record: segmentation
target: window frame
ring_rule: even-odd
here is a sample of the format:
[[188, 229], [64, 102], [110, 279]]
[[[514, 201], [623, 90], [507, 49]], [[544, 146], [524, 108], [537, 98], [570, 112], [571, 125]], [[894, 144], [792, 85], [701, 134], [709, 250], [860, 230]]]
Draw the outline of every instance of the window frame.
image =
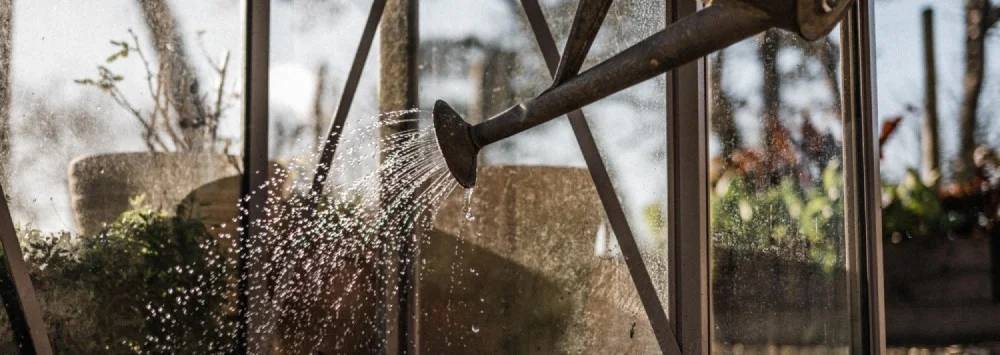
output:
[[[683, 354], [709, 353], [711, 349], [711, 320], [710, 249], [708, 190], [708, 135], [707, 104], [708, 100], [706, 60], [702, 58], [666, 74], [667, 128], [668, 215], [669, 299], [664, 311], [669, 322], [654, 329], [654, 333], [671, 332]], [[874, 17], [872, 0], [856, 0], [841, 28], [845, 178], [845, 207], [852, 328], [852, 354], [883, 354], [886, 348], [882, 269], [881, 217], [878, 148], [875, 136], [877, 122], [874, 55]], [[241, 221], [244, 233], [259, 233], [248, 222], [263, 214], [265, 194], [252, 194], [268, 180], [268, 98], [270, 1], [243, 0], [244, 40], [244, 88], [243, 113], [244, 145], [243, 155], [244, 173], [241, 179], [241, 202], [246, 215]], [[8, 269], [17, 297], [17, 307], [26, 319], [31, 344], [21, 343], [44, 355], [51, 352], [41, 315], [14, 232], [6, 199], [0, 196], [0, 232]], [[631, 240], [631, 232], [590, 131], [579, 113], [583, 125], [574, 129], [607, 215], [612, 219], [620, 214], [615, 235]], [[240, 323], [237, 353], [248, 353], [262, 345], [253, 343], [253, 322], [246, 311], [252, 304], [250, 280], [240, 279]], [[667, 24], [701, 9], [700, 0], [665, 0]], [[639, 294], [656, 292], [651, 283], [636, 282]], [[625, 257], [644, 265], [638, 253], [625, 252]], [[664, 306], [647, 307], [647, 312], [663, 312]], [[524, 0], [522, 6], [537, 6], [537, 0]], [[240, 254], [240, 269], [245, 268], [246, 256]], [[241, 234], [240, 241], [248, 240], [249, 235]]]

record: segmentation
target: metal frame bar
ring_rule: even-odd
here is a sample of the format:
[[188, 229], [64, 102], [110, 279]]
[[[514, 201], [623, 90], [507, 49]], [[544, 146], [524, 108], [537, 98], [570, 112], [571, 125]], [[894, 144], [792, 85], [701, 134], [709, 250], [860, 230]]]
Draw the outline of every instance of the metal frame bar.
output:
[[372, 5], [351, 67], [333, 120], [326, 136], [316, 170], [311, 188], [313, 194], [317, 196], [322, 195], [324, 183], [328, 177], [329, 171], [339, 143], [346, 120], [354, 99], [365, 64], [369, 55], [375, 34], [385, 9], [386, 0], [374, 0]]
[[874, 12], [872, 0], [857, 0], [841, 25], [842, 46], [843, 110], [845, 170], [845, 202], [846, 229], [854, 238], [848, 238], [849, 270], [851, 289], [858, 291], [851, 294], [852, 331], [852, 353], [883, 355], [886, 351], [882, 264], [881, 193], [879, 167], [879, 146], [875, 136], [878, 122], [877, 117], [874, 29]]
[[[577, 110], [568, 114], [569, 120], [612, 229], [616, 236], [630, 274], [653, 330], [661, 350], [665, 354], [681, 354], [671, 326], [643, 260], [624, 212], [591, 131], [581, 110]], [[522, 5], [551, 75], [555, 75], [560, 59], [559, 51], [537, 0], [522, 0]]]
[[[667, 220], [668, 244], [671, 269], [669, 274], [670, 316], [683, 354], [710, 353], [710, 269], [708, 185], [708, 130], [706, 76], [706, 60], [703, 58], [667, 73], [667, 148], [668, 198], [669, 204]], [[666, 22], [671, 23], [700, 10], [702, 6], [698, 0], [667, 0]]]
[[[617, 236], [631, 274], [663, 353], [707, 353], [710, 349], [710, 296], [708, 268], [710, 260], [708, 231], [706, 81], [705, 60], [700, 60], [667, 74], [668, 128], [668, 189], [672, 206], [668, 211], [668, 229], [671, 254], [669, 321], [660, 303], [592, 134], [581, 111], [573, 111], [568, 116], [613, 230]], [[843, 25], [845, 73], [845, 153], [848, 178], [848, 227], [857, 237], [855, 264], [858, 293], [854, 304], [858, 318], [856, 353], [882, 354], [885, 348], [882, 292], [880, 223], [877, 147], [874, 143], [875, 107], [872, 26], [872, 8], [870, 0], [860, 0]], [[249, 220], [260, 213], [262, 194], [249, 194], [267, 179], [267, 132], [268, 2], [247, 1], [247, 51], [244, 160], [245, 173], [242, 186]], [[312, 189], [321, 192], [368, 53], [385, 1], [375, 0], [333, 123], [329, 132]], [[521, 0], [551, 74], [557, 70], [559, 54], [546, 21], [536, 0]], [[668, 22], [695, 12], [701, 7], [697, 0], [675, 0], [667, 3]], [[245, 307], [248, 301], [246, 279], [241, 279], [241, 351], [246, 354], [249, 328]], [[245, 258], [241, 255], [241, 272], [245, 270]], [[248, 225], [243, 230], [254, 233]]]
[[2, 291], [3, 301], [18, 348], [22, 354], [39, 354], [48, 355], [53, 353], [43, 318], [43, 314], [34, 289], [18, 240], [5, 193], [0, 185], [0, 243], [3, 249], [4, 257], [5, 274], [0, 276], [5, 279], [3, 283], [10, 282], [10, 288], [5, 287]]
[[[379, 111], [384, 112], [409, 109], [419, 106], [419, 67], [418, 63], [419, 31], [419, 0], [391, 0], [386, 6], [380, 33], [379, 98]], [[390, 246], [394, 244], [388, 240], [383, 240], [384, 246], [380, 252], [386, 264], [381, 268], [384, 278], [383, 330], [385, 335], [383, 351], [388, 354], [418, 354], [419, 312], [415, 300], [416, 270], [417, 243], [410, 232], [407, 237], [400, 240], [396, 249]], [[380, 210], [393, 199], [395, 192], [384, 189], [396, 177], [385, 175], [378, 178], [382, 186], [379, 190]], [[415, 121], [380, 128], [380, 136], [384, 138], [396, 133], [418, 129]], [[380, 162], [387, 157], [380, 155]], [[389, 144], [397, 144], [389, 142], [378, 142]]]
[[239, 274], [237, 303], [238, 321], [237, 344], [233, 352], [237, 354], [258, 353], [264, 349], [262, 341], [263, 334], [258, 334], [249, 310], [252, 300], [252, 290], [257, 289], [253, 283], [260, 280], [251, 280], [248, 273], [249, 251], [248, 243], [252, 241], [252, 236], [257, 235], [262, 231], [253, 222], [263, 216], [267, 194], [255, 191], [266, 184], [268, 177], [268, 98], [270, 17], [270, 0], [244, 0], [244, 46], [245, 54], [243, 112], [244, 123], [243, 142], [243, 173], [241, 177], [241, 210], [243, 214], [240, 220], [239, 251], [237, 268]]

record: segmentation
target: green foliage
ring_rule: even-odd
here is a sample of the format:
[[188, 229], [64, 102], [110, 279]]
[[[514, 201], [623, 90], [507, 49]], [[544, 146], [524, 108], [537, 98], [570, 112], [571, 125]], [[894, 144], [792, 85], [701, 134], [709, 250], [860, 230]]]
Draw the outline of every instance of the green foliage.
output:
[[231, 303], [235, 296], [232, 261], [200, 221], [172, 216], [137, 204], [96, 236], [73, 237], [64, 232], [49, 234], [26, 228], [20, 234], [44, 310], [54, 345], [59, 353], [219, 353], [227, 350], [233, 338], [233, 308]]
[[893, 234], [907, 238], [932, 235], [945, 235], [967, 221], [961, 213], [944, 209], [934, 186], [924, 183], [916, 170], [911, 169], [898, 184], [883, 183], [883, 232], [885, 237], [891, 238]]
[[[97, 325], [119, 340], [121, 346], [146, 352], [179, 351], [186, 353], [200, 353], [220, 351], [231, 342], [225, 329], [228, 316], [225, 311], [226, 293], [222, 291], [229, 285], [231, 271], [215, 240], [200, 221], [175, 217], [144, 207], [139, 207], [123, 214], [101, 234], [83, 240], [80, 256], [81, 265], [94, 293], [101, 296], [98, 312], [102, 314], [116, 314], [121, 318], [104, 319]], [[120, 319], [127, 319], [133, 324], [123, 324]]]
[[775, 253], [787, 259], [809, 261], [822, 265], [828, 272], [843, 263], [842, 249], [844, 230], [842, 175], [839, 162], [831, 161], [822, 172], [820, 184], [813, 186], [804, 186], [787, 177], [778, 184], [761, 188], [752, 186], [747, 177], [734, 170], [724, 173], [710, 191], [711, 223], [714, 246], [746, 251]]
[[123, 76], [114, 72], [105, 66], [102, 65], [97, 67], [98, 71], [98, 77], [94, 78], [78, 79], [74, 80], [75, 83], [83, 85], [88, 85], [96, 87], [106, 92], [115, 89], [117, 83], [124, 80]]

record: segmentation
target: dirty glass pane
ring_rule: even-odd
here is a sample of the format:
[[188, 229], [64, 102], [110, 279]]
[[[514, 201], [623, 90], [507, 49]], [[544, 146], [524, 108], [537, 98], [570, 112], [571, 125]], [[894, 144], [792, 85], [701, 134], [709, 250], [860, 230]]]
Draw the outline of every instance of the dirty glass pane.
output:
[[772, 30], [713, 54], [709, 57], [710, 149], [710, 220], [713, 353], [801, 353], [848, 354], [851, 324], [848, 300], [845, 230], [840, 81], [839, 31], [811, 44], [788, 32]]
[[[0, 85], [0, 133], [4, 186], [56, 353], [207, 353], [224, 351], [233, 344], [232, 276], [223, 234], [232, 229], [238, 195], [239, 154], [241, 147], [242, 27], [240, 1], [159, 0], [82, 2], [41, 0], [37, 1], [0, 1], [0, 10], [12, 12], [12, 22], [0, 21], [12, 35], [0, 52], [4, 83]], [[0, 353], [17, 353], [5, 318], [0, 333]]]
[[[560, 118], [486, 147], [480, 155], [479, 179], [471, 197], [470, 219], [463, 219], [464, 200], [459, 189], [443, 206], [434, 223], [439, 232], [421, 246], [421, 347], [431, 353], [459, 353], [479, 351], [490, 353], [646, 353], [659, 352], [644, 312], [610, 230], [568, 121]], [[445, 99], [471, 122], [479, 122], [518, 102], [535, 96], [549, 85], [551, 79], [519, 1], [489, 1], [468, 2], [421, 1], [421, 107], [430, 107], [436, 99]], [[624, 132], [611, 132], [596, 115], [592, 121], [604, 154], [608, 159], [635, 229], [643, 229], [642, 212], [645, 205], [658, 203], [655, 190], [662, 180], [652, 178], [652, 192], [628, 190], [627, 185], [646, 183], [646, 176], [634, 179], [623, 171], [627, 159], [644, 159], [649, 171], [657, 172], [657, 138], [661, 147], [664, 133], [654, 134], [638, 148], [622, 142]], [[662, 3], [626, 1], [614, 7], [591, 58], [604, 58], [626, 46], [615, 41], [633, 42], [660, 23], [656, 16]], [[609, 98], [584, 111], [603, 116], [638, 115], [626, 127], [631, 131], [662, 125], [662, 107], [655, 103], [664, 94], [651, 82], [630, 94]], [[576, 7], [576, 1], [542, 1], [542, 6], [561, 47]], [[624, 24], [630, 10], [652, 12], [634, 24]]]
[[[666, 199], [667, 174], [666, 169], [666, 111], [665, 76], [659, 76], [590, 105], [584, 110], [626, 214], [630, 226], [642, 252], [644, 260], [663, 304], [668, 304], [667, 242], [665, 221], [667, 204]], [[664, 28], [666, 6], [662, 1], [646, 0], [614, 1], [582, 70], [605, 60]], [[568, 35], [568, 25], [560, 34], [563, 38]], [[574, 13], [576, 1], [572, 1], [574, 7], [567, 13]], [[571, 16], [565, 16], [565, 21], [570, 21]]]
[[[330, 1], [283, 0], [272, 1], [271, 14], [270, 73], [269, 84], [270, 156], [274, 159], [289, 161], [313, 159], [313, 154], [327, 133], [342, 92], [371, 7], [371, 1]], [[356, 128], [374, 121], [378, 108], [378, 72], [379, 44], [376, 36], [362, 74], [344, 132], [354, 134], [360, 130]]]
[[[0, 5], [0, 141], [0, 178], [0, 182], [6, 191], [8, 171], [7, 158], [10, 151], [8, 127], [10, 107], [10, 50], [12, 45], [11, 38], [11, 17], [14, 13], [14, 8], [10, 1], [2, 1]], [[0, 337], [4, 343], [10, 343], [14, 336], [10, 327], [11, 323], [6, 312], [2, 312], [0, 316]], [[0, 296], [0, 301], [4, 301], [5, 307], [10, 301], [11, 280], [4, 266], [0, 271], [0, 283], [8, 291]], [[8, 352], [14, 349], [7, 348]]]
[[878, 73], [878, 100], [882, 158], [880, 162], [883, 193], [883, 244], [887, 340], [889, 347], [907, 351], [948, 351], [966, 353], [997, 353], [1000, 349], [996, 342], [1000, 327], [995, 321], [1000, 315], [1000, 245], [996, 197], [1000, 195], [997, 158], [1000, 91], [1000, 62], [997, 23], [980, 22], [990, 5], [996, 13], [997, 1], [876, 1], [875, 6], [876, 61]]

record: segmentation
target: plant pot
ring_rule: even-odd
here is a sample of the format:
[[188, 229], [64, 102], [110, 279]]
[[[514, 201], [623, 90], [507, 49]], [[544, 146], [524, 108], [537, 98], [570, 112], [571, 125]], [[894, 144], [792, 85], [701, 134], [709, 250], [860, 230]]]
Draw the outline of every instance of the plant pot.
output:
[[[145, 204], [153, 208], [173, 213], [177, 205], [192, 191], [207, 183], [224, 178], [238, 175], [239, 158], [231, 155], [203, 153], [161, 153], [133, 152], [104, 154], [80, 157], [71, 162], [69, 168], [69, 187], [71, 204], [79, 233], [86, 235], [99, 232], [106, 223], [112, 222], [131, 207], [130, 200], [138, 196], [143, 196]], [[235, 204], [235, 199], [225, 203]]]
[[421, 353], [466, 353], [473, 351], [488, 353], [546, 354], [565, 353], [654, 353], [659, 351], [634, 286], [623, 261], [597, 251], [599, 231], [605, 222], [597, 194], [587, 170], [579, 168], [508, 166], [485, 166], [479, 169], [477, 185], [471, 199], [472, 222], [465, 219], [465, 191], [458, 188], [444, 201], [434, 220], [435, 231], [423, 239], [419, 246], [418, 309], [421, 324], [418, 339]]

